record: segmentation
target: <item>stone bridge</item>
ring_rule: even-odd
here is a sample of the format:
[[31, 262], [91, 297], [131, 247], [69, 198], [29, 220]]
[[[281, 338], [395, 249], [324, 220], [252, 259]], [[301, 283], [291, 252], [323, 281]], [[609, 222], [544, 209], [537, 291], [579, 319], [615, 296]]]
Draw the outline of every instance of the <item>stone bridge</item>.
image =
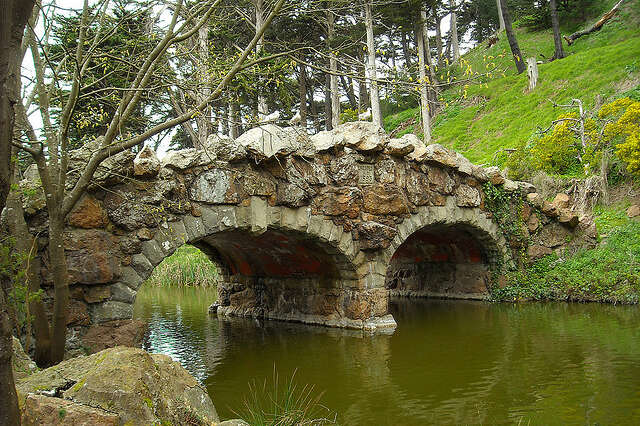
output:
[[[570, 211], [564, 200], [546, 203], [530, 184], [506, 180], [497, 168], [476, 167], [461, 155], [434, 144], [425, 147], [413, 134], [393, 140], [372, 123], [356, 122], [309, 137], [299, 129], [268, 125], [250, 130], [235, 141], [211, 135], [207, 149], [169, 152], [161, 162], [148, 147], [136, 155], [127, 151], [109, 159], [99, 171], [94, 182], [68, 218], [66, 245], [72, 297], [72, 312], [68, 325], [78, 332], [93, 324], [131, 317], [137, 289], [159, 263], [184, 243], [197, 246], [221, 267], [223, 279], [219, 287], [218, 314], [258, 317], [360, 329], [392, 328], [396, 325], [387, 308], [390, 295], [487, 299], [505, 270], [518, 267], [530, 259], [565, 248], [567, 242], [592, 232], [589, 223]], [[25, 205], [31, 230], [46, 235], [46, 215], [37, 196]], [[487, 189], [502, 195], [513, 217], [508, 227], [504, 215], [490, 210]], [[40, 244], [44, 285], [51, 285], [45, 244]], [[81, 167], [93, 147], [89, 145], [74, 152], [73, 159]]]

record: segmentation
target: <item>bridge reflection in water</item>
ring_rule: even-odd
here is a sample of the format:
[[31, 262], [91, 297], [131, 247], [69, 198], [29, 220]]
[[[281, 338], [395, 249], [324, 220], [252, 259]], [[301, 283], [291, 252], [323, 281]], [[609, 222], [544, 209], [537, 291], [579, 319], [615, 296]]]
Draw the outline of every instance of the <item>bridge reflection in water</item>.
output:
[[399, 325], [393, 335], [373, 335], [354, 330], [335, 329], [272, 321], [215, 318], [205, 315], [207, 304], [198, 290], [142, 288], [136, 304], [136, 317], [150, 321], [150, 329], [145, 348], [171, 354], [205, 384], [223, 418], [232, 417], [240, 409], [250, 381], [271, 378], [275, 366], [281, 378], [290, 378], [295, 369], [297, 383], [313, 384], [318, 392], [325, 391], [322, 402], [337, 412], [340, 424], [352, 425], [493, 424], [500, 423], [551, 424], [599, 423], [604, 424], [637, 424], [640, 420], [640, 396], [636, 391], [640, 385], [640, 341], [635, 338], [640, 312], [636, 307], [554, 304], [496, 305], [482, 302], [414, 299], [393, 299], [390, 308]]

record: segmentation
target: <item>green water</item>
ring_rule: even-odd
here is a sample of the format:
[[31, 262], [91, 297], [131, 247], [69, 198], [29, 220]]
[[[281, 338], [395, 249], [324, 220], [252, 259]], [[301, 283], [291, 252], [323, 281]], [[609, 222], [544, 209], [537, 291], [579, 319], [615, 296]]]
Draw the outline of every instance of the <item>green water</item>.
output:
[[145, 288], [138, 293], [135, 316], [149, 322], [150, 328], [145, 349], [170, 354], [206, 386], [222, 418], [229, 418], [241, 410], [250, 382], [271, 379], [275, 367], [281, 382], [295, 374], [295, 383], [313, 384], [315, 393], [324, 392], [321, 402], [336, 412], [338, 423], [345, 425], [500, 424], [640, 424], [640, 309], [636, 307], [589, 304], [525, 304], [513, 305], [431, 300], [402, 300], [393, 303], [392, 311], [399, 326], [393, 335], [366, 335], [356, 332], [276, 322], [245, 320], [229, 321], [207, 316], [207, 307], [215, 297], [215, 290], [161, 288]]

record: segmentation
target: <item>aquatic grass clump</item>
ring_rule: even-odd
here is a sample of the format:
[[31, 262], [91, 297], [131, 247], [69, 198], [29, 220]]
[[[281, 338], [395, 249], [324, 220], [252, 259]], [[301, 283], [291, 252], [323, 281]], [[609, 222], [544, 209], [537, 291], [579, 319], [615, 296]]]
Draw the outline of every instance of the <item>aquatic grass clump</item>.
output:
[[194, 246], [187, 245], [183, 245], [172, 255], [163, 260], [154, 270], [147, 283], [153, 286], [183, 286], [206, 287], [215, 287], [219, 279], [219, 273], [217, 267], [207, 256]]
[[337, 415], [329, 409], [320, 403], [323, 393], [315, 393], [313, 385], [306, 384], [300, 387], [295, 381], [296, 370], [286, 383], [280, 383], [278, 374], [275, 368], [271, 382], [266, 379], [261, 383], [254, 380], [249, 383], [249, 391], [243, 402], [243, 410], [233, 413], [253, 426], [287, 426], [336, 424]]

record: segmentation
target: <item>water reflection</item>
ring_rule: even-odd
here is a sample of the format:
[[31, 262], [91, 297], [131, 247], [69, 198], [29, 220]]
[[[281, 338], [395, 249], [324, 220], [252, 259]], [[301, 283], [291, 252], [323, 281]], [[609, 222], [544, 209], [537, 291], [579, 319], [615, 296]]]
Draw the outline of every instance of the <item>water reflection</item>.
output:
[[206, 316], [206, 309], [214, 296], [191, 290], [153, 289], [164, 294], [140, 294], [135, 314], [151, 323], [146, 349], [171, 355], [207, 386], [222, 418], [230, 417], [241, 405], [250, 381], [271, 378], [275, 366], [281, 378], [290, 378], [295, 370], [297, 382], [314, 384], [315, 389], [326, 391], [322, 403], [338, 412], [341, 424], [356, 425], [500, 423], [545, 424], [572, 423], [631, 424], [640, 422], [640, 312], [637, 307], [553, 304], [496, 305], [476, 302], [405, 300], [394, 302], [393, 309], [399, 327], [393, 335], [369, 335], [361, 332], [307, 326], [288, 323], [242, 319], [224, 320]]

